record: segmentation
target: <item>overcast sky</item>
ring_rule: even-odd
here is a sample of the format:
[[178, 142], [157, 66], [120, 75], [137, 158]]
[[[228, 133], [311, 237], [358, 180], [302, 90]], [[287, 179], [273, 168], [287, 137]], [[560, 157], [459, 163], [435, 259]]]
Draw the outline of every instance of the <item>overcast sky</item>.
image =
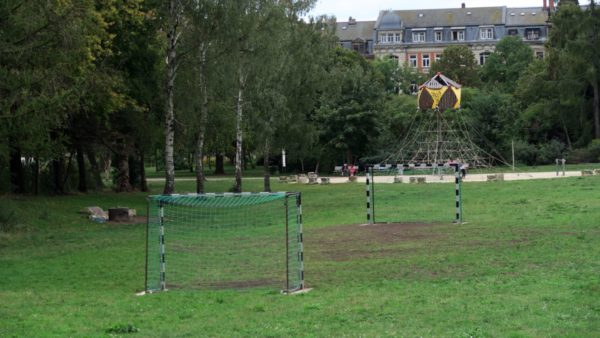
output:
[[[460, 7], [463, 2], [469, 7], [505, 6], [512, 7], [533, 7], [537, 6], [542, 7], [544, 0], [419, 0], [415, 1], [383, 0], [318, 0], [317, 4], [310, 15], [315, 16], [323, 14], [331, 15], [335, 15], [338, 21], [347, 21], [349, 16], [361, 20], [376, 20], [380, 10], [392, 9], [396, 10], [413, 9], [423, 9]], [[580, 0], [580, 4], [587, 4], [590, 2], [585, 0]]]

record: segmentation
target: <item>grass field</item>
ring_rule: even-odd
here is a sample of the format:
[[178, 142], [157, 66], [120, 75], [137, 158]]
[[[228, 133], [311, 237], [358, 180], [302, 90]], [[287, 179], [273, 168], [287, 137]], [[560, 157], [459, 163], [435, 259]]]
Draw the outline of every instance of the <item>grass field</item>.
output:
[[[0, 221], [12, 229], [0, 234], [0, 337], [75, 336], [95, 337], [134, 332], [132, 336], [270, 336], [417, 336], [480, 337], [599, 336], [600, 322], [600, 176], [548, 180], [463, 184], [464, 224], [357, 226], [365, 221], [364, 184], [310, 186], [273, 184], [275, 190], [300, 190], [303, 195], [306, 282], [314, 290], [305, 295], [283, 296], [271, 288], [255, 288], [240, 290], [179, 290], [139, 297], [134, 294], [144, 288], [145, 225], [95, 224], [76, 212], [86, 206], [129, 206], [145, 214], [145, 193], [123, 194], [105, 193], [51, 197], [1, 197]], [[232, 185], [230, 181], [207, 182], [209, 191], [225, 191]], [[260, 191], [260, 179], [244, 182], [245, 190]], [[193, 182], [179, 182], [176, 186], [179, 192], [194, 191]], [[156, 184], [151, 186], [155, 193], [162, 187]], [[388, 189], [403, 189], [400, 184]]]

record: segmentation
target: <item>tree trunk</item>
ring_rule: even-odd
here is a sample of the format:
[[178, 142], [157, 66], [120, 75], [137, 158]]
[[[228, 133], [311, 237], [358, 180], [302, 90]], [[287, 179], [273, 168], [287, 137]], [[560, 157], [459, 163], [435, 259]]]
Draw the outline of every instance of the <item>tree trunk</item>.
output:
[[204, 152], [203, 152], [208, 111], [208, 98], [206, 72], [206, 62], [207, 48], [205, 48], [204, 44], [201, 44], [200, 50], [201, 58], [200, 70], [201, 96], [202, 102], [199, 114], [199, 128], [197, 137], [195, 158], [196, 162], [196, 193], [204, 193], [204, 167], [203, 162]]
[[13, 193], [20, 194], [25, 193], [24, 171], [23, 166], [21, 159], [22, 156], [20, 147], [12, 140], [9, 140], [9, 154], [10, 158], [9, 162], [10, 180], [10, 191]]
[[34, 160], [33, 173], [33, 192], [36, 197], [39, 193], [39, 156], [36, 156]]
[[593, 104], [594, 114], [593, 112], [594, 120], [594, 125], [595, 137], [596, 139], [600, 139], [600, 94], [599, 85], [597, 81], [596, 81], [592, 84], [593, 88]]
[[167, 35], [167, 48], [166, 73], [167, 71], [166, 84], [165, 125], [165, 184], [163, 194], [172, 194], [174, 191], [175, 179], [174, 156], [174, 90], [174, 85], [177, 69], [176, 59], [177, 55], [176, 51], [179, 35], [178, 28], [180, 17], [179, 2], [176, 0], [169, 0], [169, 25]]
[[215, 175], [225, 175], [224, 166], [224, 155], [221, 153], [216, 153], [215, 156]]
[[61, 154], [59, 159], [53, 159], [52, 161], [53, 183], [53, 192], [56, 194], [62, 194], [64, 193], [63, 186], [63, 174], [64, 158]]
[[270, 145], [268, 137], [265, 142], [264, 153], [263, 165], [264, 173], [264, 191], [267, 192], [271, 192], [270, 181], [269, 161]]
[[136, 154], [133, 154], [128, 156], [129, 177], [129, 182], [133, 189], [134, 188], [138, 182], [137, 179], [138, 179], [136, 169], [138, 169], [137, 163], [137, 159], [135, 155]]
[[87, 184], [86, 171], [84, 153], [83, 148], [81, 145], [77, 145], [77, 154], [78, 176], [78, 191], [84, 193], [88, 192], [87, 191]]
[[115, 192], [129, 192], [133, 190], [130, 183], [129, 170], [129, 157], [127, 153], [121, 152], [116, 154], [116, 159], [117, 171], [115, 181]]
[[145, 172], [145, 158], [144, 153], [141, 149], [139, 155], [139, 160], [140, 180], [140, 190], [143, 192], [147, 192], [149, 191]]
[[104, 186], [103, 183], [101, 175], [101, 170], [97, 161], [95, 152], [94, 151], [91, 146], [88, 146], [86, 151], [88, 160], [90, 164], [94, 183], [94, 187], [96, 190], [100, 189]]
[[235, 167], [235, 179], [234, 192], [242, 192], [242, 164], [243, 150], [242, 146], [243, 134], [242, 130], [243, 114], [243, 105], [244, 103], [243, 98], [245, 83], [245, 77], [243, 73], [241, 62], [238, 69], [238, 92], [236, 108], [236, 144]]

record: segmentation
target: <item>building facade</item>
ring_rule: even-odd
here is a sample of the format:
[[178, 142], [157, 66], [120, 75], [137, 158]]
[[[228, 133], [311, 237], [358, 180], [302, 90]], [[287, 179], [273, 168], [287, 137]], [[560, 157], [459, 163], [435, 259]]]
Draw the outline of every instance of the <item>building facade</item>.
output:
[[549, 18], [554, 9], [554, 2], [551, 0], [549, 5], [543, 0], [543, 6], [522, 8], [490, 7], [467, 8], [464, 3], [460, 8], [416, 10], [393, 10], [381, 11], [376, 21], [357, 22], [351, 19], [347, 22], [337, 23], [337, 34], [343, 47], [355, 50], [368, 57], [382, 57], [388, 55], [423, 72], [427, 72], [432, 63], [439, 59], [444, 49], [452, 45], [464, 45], [470, 48], [479, 64], [484, 64], [487, 58], [495, 49], [496, 44], [505, 36], [519, 36], [530, 46], [537, 57], [544, 58], [544, 44], [547, 40], [549, 28]]

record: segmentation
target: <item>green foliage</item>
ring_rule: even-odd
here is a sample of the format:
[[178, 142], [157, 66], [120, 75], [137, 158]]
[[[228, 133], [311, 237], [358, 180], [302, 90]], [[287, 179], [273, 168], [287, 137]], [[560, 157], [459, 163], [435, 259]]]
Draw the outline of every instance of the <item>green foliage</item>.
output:
[[343, 155], [343, 160], [352, 163], [362, 156], [364, 156], [370, 141], [378, 135], [378, 114], [381, 104], [382, 85], [377, 79], [377, 73], [371, 64], [361, 56], [354, 52], [339, 48], [333, 51], [334, 55], [333, 62], [329, 70], [328, 85], [321, 98], [321, 102], [316, 114], [316, 120], [321, 131], [321, 140], [329, 149]]
[[574, 163], [583, 163], [596, 162], [600, 161], [600, 140], [594, 140], [586, 147], [573, 150], [569, 155], [568, 160]]
[[16, 209], [10, 201], [5, 201], [8, 203], [4, 203], [0, 209], [0, 232], [8, 232], [14, 229], [18, 222], [16, 214]]
[[533, 52], [529, 46], [519, 37], [507, 36], [497, 43], [495, 50], [489, 57], [481, 69], [482, 80], [492, 87], [492, 89], [513, 93], [516, 87], [517, 81], [523, 74], [527, 68], [534, 60]]
[[477, 86], [480, 82], [477, 70], [478, 70], [477, 62], [470, 48], [462, 45], [457, 45], [455, 46], [450, 46], [444, 49], [439, 61], [433, 63], [430, 69], [430, 76], [434, 75], [438, 72], [442, 72], [443, 74], [464, 86]]

